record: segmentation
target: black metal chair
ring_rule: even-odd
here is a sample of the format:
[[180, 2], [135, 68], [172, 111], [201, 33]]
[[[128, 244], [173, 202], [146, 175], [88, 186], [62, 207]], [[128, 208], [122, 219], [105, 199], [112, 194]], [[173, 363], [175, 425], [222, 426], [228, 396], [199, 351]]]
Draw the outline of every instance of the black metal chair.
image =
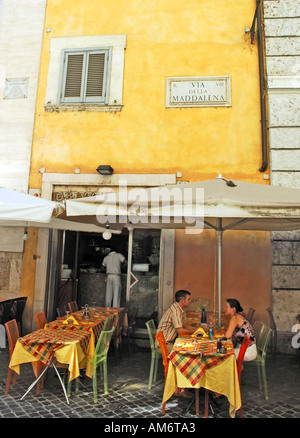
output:
[[130, 355], [130, 340], [132, 337], [133, 345], [133, 352], [135, 352], [135, 333], [136, 319], [139, 308], [139, 307], [135, 308], [134, 307], [132, 314], [129, 314], [128, 323], [127, 337], [128, 347], [128, 352]]
[[11, 311], [13, 304], [14, 300], [10, 299], [6, 300], [0, 301], [0, 324], [4, 325], [7, 322], [11, 319], [10, 314], [11, 316]]
[[64, 317], [66, 314], [67, 309], [66, 305], [62, 305], [62, 306], [56, 308], [56, 312], [58, 317]]
[[12, 300], [13, 302], [11, 309], [10, 316], [9, 320], [14, 319], [18, 322], [17, 323], [20, 328], [20, 336], [24, 335], [23, 334], [22, 316], [25, 308], [28, 297], [20, 297]]
[[6, 333], [5, 324], [11, 319], [10, 316], [11, 309], [13, 304], [13, 299], [8, 299], [10, 300], [6, 300], [0, 301], [0, 344], [1, 348], [6, 348], [6, 337], [7, 337]]

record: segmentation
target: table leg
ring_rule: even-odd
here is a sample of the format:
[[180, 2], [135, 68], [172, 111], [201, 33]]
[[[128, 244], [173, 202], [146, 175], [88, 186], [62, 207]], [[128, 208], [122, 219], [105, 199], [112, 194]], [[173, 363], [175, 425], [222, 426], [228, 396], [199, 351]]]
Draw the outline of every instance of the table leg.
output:
[[61, 385], [63, 389], [64, 394], [67, 402], [67, 404], [69, 404], [69, 400], [67, 394], [65, 386], [57, 369], [55, 365], [53, 363], [53, 366], [55, 370], [60, 381]]
[[51, 363], [50, 361], [50, 363], [43, 371], [38, 377], [29, 387], [25, 393], [21, 398], [20, 400], [24, 400], [23, 399], [31, 390], [39, 381], [42, 377], [49, 367]]
[[208, 406], [209, 396], [209, 392], [206, 388], [205, 391], [205, 418], [208, 418]]
[[195, 388], [195, 405], [196, 415], [199, 416], [199, 388]]
[[21, 398], [20, 400], [24, 400], [23, 399], [39, 381], [50, 366], [52, 364], [57, 374], [64, 392], [65, 397], [68, 405], [69, 403], [69, 399], [68, 399], [66, 391], [65, 386], [57, 369], [54, 363], [53, 364], [53, 359], [52, 359], [49, 364], [38, 377], [29, 387], [25, 393]]

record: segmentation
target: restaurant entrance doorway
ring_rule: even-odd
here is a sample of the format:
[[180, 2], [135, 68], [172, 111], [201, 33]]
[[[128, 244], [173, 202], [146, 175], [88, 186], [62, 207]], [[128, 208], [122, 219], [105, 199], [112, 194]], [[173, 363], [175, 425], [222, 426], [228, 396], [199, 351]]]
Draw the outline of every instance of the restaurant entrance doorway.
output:
[[[122, 268], [122, 282], [121, 307], [126, 307], [131, 314], [138, 308], [136, 327], [144, 329], [146, 321], [153, 318], [157, 324], [159, 301], [160, 252], [161, 246], [160, 242], [161, 230], [133, 229], [132, 244], [129, 249], [128, 239], [130, 233], [125, 228], [121, 234], [112, 234], [111, 240], [104, 240], [101, 233], [91, 233], [68, 231], [63, 231], [61, 241], [61, 262], [60, 281], [58, 281], [54, 302], [55, 310], [71, 301], [77, 301], [79, 309], [86, 304], [101, 306], [105, 306], [106, 274], [101, 271], [102, 261], [112, 248], [116, 248], [130, 262], [128, 267]], [[130, 273], [131, 282], [127, 282], [128, 273]]]

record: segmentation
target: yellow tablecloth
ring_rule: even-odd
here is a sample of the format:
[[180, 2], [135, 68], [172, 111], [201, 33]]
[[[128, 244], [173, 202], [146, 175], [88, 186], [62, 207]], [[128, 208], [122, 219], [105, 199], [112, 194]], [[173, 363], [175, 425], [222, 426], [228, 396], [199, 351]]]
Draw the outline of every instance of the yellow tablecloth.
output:
[[[210, 365], [204, 372], [201, 377], [197, 379], [196, 383], [192, 384], [193, 379], [186, 373], [186, 369], [184, 369], [184, 373], [180, 371], [180, 367], [175, 365], [171, 360], [169, 361], [168, 372], [165, 384], [163, 398], [163, 404], [174, 394], [176, 387], [183, 388], [204, 388], [226, 396], [229, 402], [229, 413], [231, 417], [235, 417], [235, 413], [241, 406], [241, 400], [240, 389], [235, 358], [234, 354], [224, 356], [221, 361], [216, 360], [212, 360]], [[194, 367], [193, 376], [197, 371], [197, 363], [201, 366], [203, 361], [208, 359], [208, 355], [203, 359], [201, 354], [193, 353]], [[185, 354], [187, 359], [191, 354], [187, 352]], [[217, 359], [217, 355], [213, 357]]]
[[[78, 322], [78, 325], [64, 325], [63, 320], [53, 321], [46, 324], [44, 329], [36, 331], [18, 340], [8, 366], [17, 373], [20, 374], [20, 365], [23, 363], [31, 363], [36, 376], [40, 370], [38, 366], [39, 360], [47, 365], [50, 359], [54, 356], [59, 363], [68, 365], [68, 370], [70, 374], [70, 381], [80, 376], [80, 369], [85, 368], [85, 375], [92, 378], [92, 361], [98, 336], [102, 329], [105, 319], [111, 315], [116, 315], [115, 325], [119, 324], [120, 315], [124, 313], [123, 327], [126, 330], [128, 326], [127, 313], [125, 308], [97, 308], [91, 311], [91, 318], [84, 321], [79, 311], [72, 314]], [[34, 345], [30, 353], [30, 346], [23, 347], [26, 339]], [[76, 333], [78, 333], [78, 339], [76, 339]]]
[[[86, 368], [85, 374], [92, 379], [92, 361], [95, 349], [96, 344], [103, 327], [104, 323], [108, 316], [98, 315], [93, 315], [88, 319], [83, 319], [82, 315], [78, 312], [71, 313], [75, 318], [78, 323], [78, 326], [74, 325], [71, 327], [75, 329], [79, 326], [82, 330], [87, 331], [90, 335], [88, 346], [83, 358], [81, 356], [79, 363], [79, 368]], [[46, 324], [44, 329], [61, 330], [64, 326], [64, 320], [57, 320]], [[69, 363], [68, 360], [74, 361], [73, 355], [76, 357], [76, 352], [74, 351], [72, 356], [63, 358], [68, 361], [62, 363]], [[70, 381], [71, 379], [71, 371], [70, 373]], [[75, 374], [72, 378], [76, 378]]]
[[[70, 374], [70, 380], [74, 379], [80, 375], [80, 370], [83, 366], [83, 362], [86, 358], [86, 355], [90, 355], [94, 354], [89, 350], [93, 348], [93, 342], [89, 342], [89, 346], [85, 355], [80, 345], [79, 341], [66, 342], [66, 343], [54, 352], [54, 356], [60, 364], [68, 364], [68, 370]], [[39, 357], [33, 356], [30, 352], [25, 349], [20, 340], [18, 340], [11, 358], [9, 365], [9, 367], [17, 373], [20, 374], [20, 365], [24, 363], [32, 363], [33, 369], [37, 378], [38, 375], [38, 364], [40, 361]], [[91, 377], [92, 375], [91, 367], [90, 366], [86, 373]]]

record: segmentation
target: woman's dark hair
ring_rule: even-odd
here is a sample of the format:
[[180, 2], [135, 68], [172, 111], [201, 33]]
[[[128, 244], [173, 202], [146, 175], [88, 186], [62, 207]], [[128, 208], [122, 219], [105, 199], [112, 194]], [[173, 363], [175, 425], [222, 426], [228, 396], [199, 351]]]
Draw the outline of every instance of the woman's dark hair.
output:
[[189, 291], [185, 290], [178, 290], [175, 294], [175, 300], [176, 302], [180, 302], [181, 299], [185, 299], [187, 295], [191, 295], [191, 293]]
[[227, 299], [226, 301], [228, 302], [231, 308], [235, 308], [238, 313], [242, 312], [243, 310], [243, 309], [240, 304], [238, 300], [234, 299]]

